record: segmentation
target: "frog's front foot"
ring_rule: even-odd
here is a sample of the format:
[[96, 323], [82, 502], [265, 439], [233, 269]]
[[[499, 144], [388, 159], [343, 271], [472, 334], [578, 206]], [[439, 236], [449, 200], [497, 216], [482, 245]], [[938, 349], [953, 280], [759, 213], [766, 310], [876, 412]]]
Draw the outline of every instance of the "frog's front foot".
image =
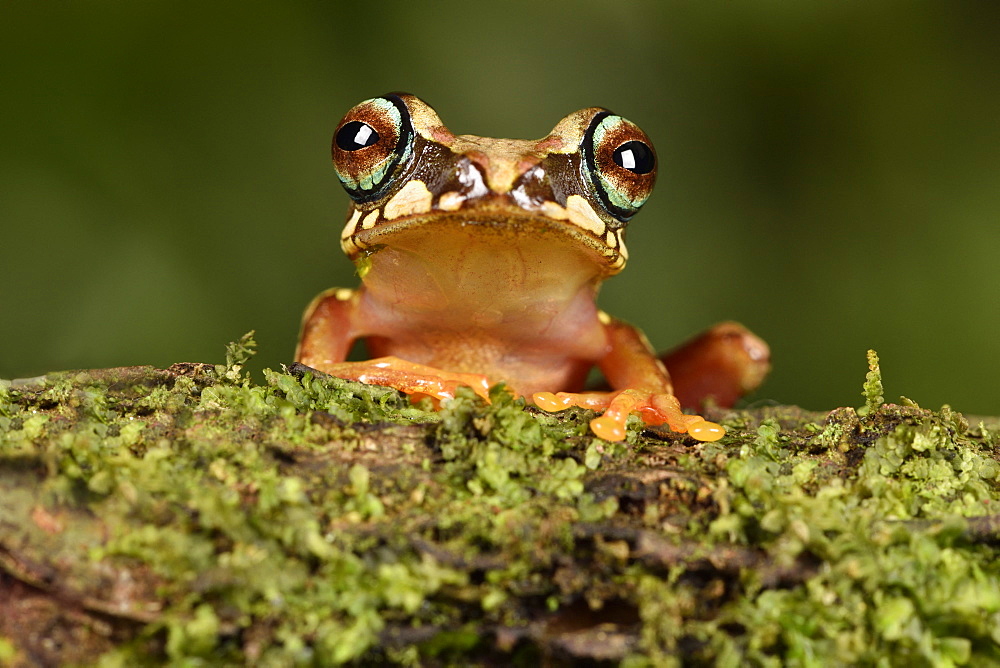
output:
[[319, 364], [314, 367], [334, 377], [393, 388], [413, 397], [428, 396], [438, 401], [454, 398], [458, 386], [469, 386], [489, 404], [489, 381], [486, 376], [480, 374], [451, 372], [426, 365], [410, 362], [394, 356], [386, 356], [362, 362], [344, 362]]
[[697, 440], [707, 442], [716, 441], [726, 434], [722, 425], [707, 421], [701, 416], [684, 414], [676, 397], [671, 394], [632, 389], [619, 391], [590, 393], [542, 392], [533, 394], [533, 403], [544, 411], [554, 412], [564, 410], [572, 406], [577, 406], [602, 412], [602, 415], [590, 421], [590, 426], [593, 433], [604, 440], [619, 441], [624, 439], [626, 433], [625, 424], [631, 412], [638, 412], [646, 424], [652, 426], [666, 424], [675, 432], [688, 434]]

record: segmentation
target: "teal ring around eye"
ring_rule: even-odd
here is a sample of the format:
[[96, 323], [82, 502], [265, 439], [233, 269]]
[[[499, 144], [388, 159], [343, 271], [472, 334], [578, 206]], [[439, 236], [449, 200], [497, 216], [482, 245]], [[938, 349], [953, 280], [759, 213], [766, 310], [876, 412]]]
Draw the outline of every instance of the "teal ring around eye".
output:
[[602, 145], [608, 132], [623, 123], [625, 119], [609, 112], [603, 112], [594, 117], [583, 141], [584, 162], [592, 184], [601, 202], [610, 215], [622, 222], [627, 222], [639, 209], [649, 197], [649, 193], [637, 198], [630, 197], [615, 185], [614, 181], [608, 178], [596, 163], [597, 148]]
[[364, 101], [358, 105], [371, 104], [385, 114], [395, 127], [398, 139], [392, 150], [369, 170], [356, 178], [338, 168], [335, 162], [335, 172], [350, 197], [357, 202], [365, 202], [375, 200], [382, 196], [392, 183], [391, 177], [395, 172], [398, 165], [407, 163], [412, 155], [414, 134], [410, 122], [409, 112], [403, 100], [396, 95], [390, 94], [385, 96]]

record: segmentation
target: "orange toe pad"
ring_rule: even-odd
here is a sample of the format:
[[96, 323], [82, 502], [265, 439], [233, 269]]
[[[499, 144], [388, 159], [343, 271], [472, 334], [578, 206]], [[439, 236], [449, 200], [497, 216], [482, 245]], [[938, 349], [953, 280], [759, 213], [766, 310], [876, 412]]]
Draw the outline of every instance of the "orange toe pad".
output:
[[601, 411], [602, 415], [590, 421], [590, 425], [594, 435], [609, 441], [624, 440], [626, 432], [625, 425], [629, 415], [637, 411], [648, 426], [666, 424], [675, 432], [688, 434], [697, 440], [707, 442], [716, 441], [726, 434], [724, 428], [697, 415], [687, 415], [682, 412], [678, 400], [673, 395], [639, 390], [628, 389], [615, 392], [581, 393], [558, 393], [540, 392], [533, 395], [534, 404], [545, 411], [553, 412], [576, 406]]

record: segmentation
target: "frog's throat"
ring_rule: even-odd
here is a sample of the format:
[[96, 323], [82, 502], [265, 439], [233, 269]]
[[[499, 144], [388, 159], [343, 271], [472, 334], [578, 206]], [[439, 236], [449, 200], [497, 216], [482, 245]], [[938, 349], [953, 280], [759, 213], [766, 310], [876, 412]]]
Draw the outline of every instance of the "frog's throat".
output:
[[388, 221], [376, 210], [364, 215], [355, 209], [348, 221], [341, 239], [342, 249], [352, 261], [357, 262], [360, 257], [392, 242], [398, 234], [423, 228], [420, 233], [445, 238], [457, 229], [467, 233], [470, 225], [510, 234], [512, 239], [536, 239], [540, 245], [557, 238], [561, 243], [570, 242], [589, 254], [593, 259], [597, 273], [606, 277], [619, 273], [626, 264], [628, 253], [622, 237], [623, 229], [605, 228], [601, 234], [597, 229], [586, 228], [562, 216], [556, 207], [563, 212], [568, 209], [546, 201], [545, 213], [554, 212], [555, 216], [513, 211], [505, 208], [484, 206], [456, 211], [434, 211], [424, 214], [401, 216]]

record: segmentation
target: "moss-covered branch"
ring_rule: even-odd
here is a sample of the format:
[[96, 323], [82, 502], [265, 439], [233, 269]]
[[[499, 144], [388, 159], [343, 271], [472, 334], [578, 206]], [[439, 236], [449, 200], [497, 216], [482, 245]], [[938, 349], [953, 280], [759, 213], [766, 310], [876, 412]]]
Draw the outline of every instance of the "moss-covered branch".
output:
[[784, 662], [975, 664], [1000, 663], [1000, 505], [997, 420], [969, 422], [955, 411], [885, 403], [876, 357], [865, 385], [866, 408], [819, 414], [783, 407], [711, 412], [730, 432], [717, 444], [698, 443], [676, 434], [631, 431], [627, 443], [609, 444], [591, 436], [583, 410], [555, 416], [534, 411], [496, 387], [489, 407], [468, 393], [434, 413], [412, 406], [393, 391], [314, 376], [300, 368], [254, 382], [241, 371], [253, 341], [231, 345], [224, 365], [182, 364], [164, 370], [142, 367], [61, 373], [26, 382], [0, 381], [0, 661], [26, 665], [100, 661], [123, 666], [141, 659], [204, 657], [215, 663], [318, 664], [382, 659], [405, 664], [588, 658], [636, 666], [693, 660], [729, 664]]

